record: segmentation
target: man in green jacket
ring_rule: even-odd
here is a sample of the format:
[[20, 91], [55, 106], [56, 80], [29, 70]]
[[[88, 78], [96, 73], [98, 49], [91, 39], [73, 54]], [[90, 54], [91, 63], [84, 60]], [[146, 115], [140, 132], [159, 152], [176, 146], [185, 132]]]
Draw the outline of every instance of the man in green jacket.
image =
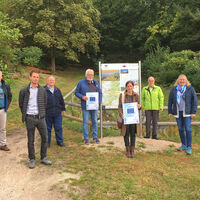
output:
[[157, 123], [159, 115], [159, 112], [162, 112], [163, 109], [164, 99], [163, 93], [161, 88], [160, 87], [155, 85], [155, 80], [152, 76], [148, 78], [148, 86], [143, 87], [142, 92], [142, 108], [144, 113], [145, 111], [146, 119], [146, 134], [145, 138], [150, 138], [150, 132], [151, 120], [152, 122], [153, 129], [152, 132], [152, 139], [157, 139]]

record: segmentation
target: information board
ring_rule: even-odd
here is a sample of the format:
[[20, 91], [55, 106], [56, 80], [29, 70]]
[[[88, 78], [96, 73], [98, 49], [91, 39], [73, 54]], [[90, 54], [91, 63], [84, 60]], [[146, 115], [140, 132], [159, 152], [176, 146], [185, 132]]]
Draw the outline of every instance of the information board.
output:
[[118, 106], [119, 96], [121, 92], [124, 92], [126, 82], [130, 80], [134, 82], [134, 91], [139, 94], [139, 64], [137, 63], [116, 63], [110, 64], [102, 63], [100, 66], [101, 74], [102, 94], [103, 92], [102, 106], [106, 109], [113, 108], [111, 109], [116, 108], [117, 110]]

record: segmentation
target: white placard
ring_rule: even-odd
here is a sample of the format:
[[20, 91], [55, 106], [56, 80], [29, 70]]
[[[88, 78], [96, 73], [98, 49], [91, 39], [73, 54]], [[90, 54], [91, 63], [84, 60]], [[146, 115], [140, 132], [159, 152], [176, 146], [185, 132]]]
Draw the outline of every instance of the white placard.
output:
[[131, 124], [138, 124], [139, 122], [138, 104], [137, 102], [132, 102], [134, 103], [124, 103], [123, 106], [124, 124], [126, 125]]
[[87, 92], [86, 95], [88, 98], [88, 100], [86, 102], [86, 110], [98, 110], [99, 108], [99, 93], [97, 92]]

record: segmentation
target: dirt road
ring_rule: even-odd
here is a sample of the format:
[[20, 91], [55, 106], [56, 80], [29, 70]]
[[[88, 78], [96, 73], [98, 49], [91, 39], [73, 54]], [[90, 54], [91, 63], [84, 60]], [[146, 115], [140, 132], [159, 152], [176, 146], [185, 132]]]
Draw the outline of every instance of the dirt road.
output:
[[[79, 178], [78, 176], [73, 174], [63, 173], [57, 171], [52, 167], [42, 165], [39, 160], [37, 160], [35, 169], [28, 169], [27, 146], [27, 142], [26, 133], [25, 129], [21, 129], [16, 131], [7, 137], [7, 141], [8, 147], [12, 150], [8, 152], [0, 151], [0, 199], [3, 200], [57, 200], [66, 200], [70, 199], [67, 192], [66, 184], [63, 183], [65, 179], [72, 178]], [[65, 184], [65, 189], [62, 188]]]

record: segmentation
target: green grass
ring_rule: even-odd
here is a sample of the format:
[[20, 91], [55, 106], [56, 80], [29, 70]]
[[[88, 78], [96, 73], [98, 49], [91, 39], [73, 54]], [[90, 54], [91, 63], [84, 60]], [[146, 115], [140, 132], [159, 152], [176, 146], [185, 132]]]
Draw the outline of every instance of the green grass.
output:
[[[93, 199], [101, 200], [120, 199], [118, 200], [129, 199], [145, 199], [149, 200], [162, 199], [178, 200], [199, 199], [200, 197], [199, 187], [200, 181], [200, 150], [195, 148], [192, 156], [188, 156], [183, 152], [179, 152], [172, 150], [162, 152], [146, 153], [136, 153], [136, 157], [133, 159], [127, 159], [124, 152], [117, 150], [113, 151], [111, 147], [110, 152], [102, 153], [94, 148], [86, 148], [81, 139], [81, 133], [67, 130], [65, 128], [64, 134], [66, 145], [67, 146], [57, 151], [58, 147], [54, 145], [50, 148], [48, 154], [58, 169], [62, 166], [63, 170], [70, 171], [74, 173], [81, 172], [81, 178], [78, 180], [72, 180], [70, 187], [70, 193], [72, 198], [75, 199], [94, 200]], [[104, 148], [106, 147], [101, 145], [100, 147]]]

